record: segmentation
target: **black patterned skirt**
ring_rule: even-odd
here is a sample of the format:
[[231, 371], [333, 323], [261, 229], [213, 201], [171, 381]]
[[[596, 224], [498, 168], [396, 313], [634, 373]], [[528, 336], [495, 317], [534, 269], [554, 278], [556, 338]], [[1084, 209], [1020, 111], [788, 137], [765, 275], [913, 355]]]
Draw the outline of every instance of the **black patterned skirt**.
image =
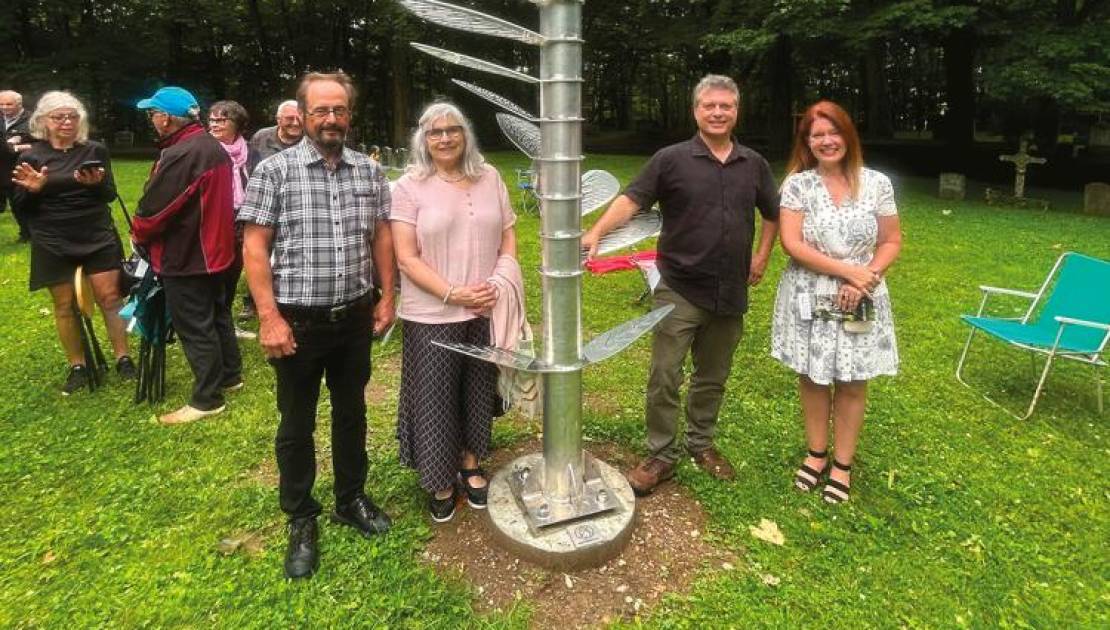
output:
[[462, 451], [471, 451], [481, 460], [488, 455], [492, 422], [496, 409], [498, 371], [495, 365], [433, 345], [434, 341], [489, 345], [489, 319], [479, 317], [463, 322], [444, 324], [427, 324], [403, 321], [402, 377], [398, 412], [397, 433], [401, 463], [420, 472], [420, 484], [428, 493], [448, 488], [456, 478]]

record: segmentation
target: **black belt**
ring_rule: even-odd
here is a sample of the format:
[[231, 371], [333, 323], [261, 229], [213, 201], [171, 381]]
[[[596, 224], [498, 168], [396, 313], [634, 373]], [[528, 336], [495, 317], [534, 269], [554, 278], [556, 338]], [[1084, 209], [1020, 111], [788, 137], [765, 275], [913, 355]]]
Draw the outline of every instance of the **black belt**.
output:
[[372, 301], [369, 293], [361, 297], [349, 302], [333, 306], [310, 307], [294, 305], [278, 304], [279, 312], [289, 319], [307, 322], [314, 322], [333, 323], [342, 321], [354, 314], [365, 311]]

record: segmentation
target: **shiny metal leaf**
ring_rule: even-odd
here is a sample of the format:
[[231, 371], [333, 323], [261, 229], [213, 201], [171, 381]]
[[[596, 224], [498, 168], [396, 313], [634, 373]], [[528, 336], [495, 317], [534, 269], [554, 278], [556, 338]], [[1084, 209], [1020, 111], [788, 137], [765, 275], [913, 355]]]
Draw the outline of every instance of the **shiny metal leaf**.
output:
[[656, 205], [650, 209], [641, 211], [636, 214], [625, 224], [616, 228], [600, 239], [597, 251], [598, 255], [606, 255], [616, 251], [633, 245], [639, 242], [658, 235], [661, 231], [662, 221], [661, 214]]
[[540, 82], [538, 78], [484, 60], [423, 44], [412, 42], [409, 44], [414, 48], [429, 55], [454, 64], [473, 69], [530, 83], [536, 84]]
[[667, 304], [648, 313], [638, 318], [624, 323], [592, 339], [583, 349], [584, 359], [589, 363], [598, 363], [618, 353], [630, 345], [645, 333], [651, 330], [674, 308], [674, 304]]
[[500, 128], [507, 138], [520, 150], [531, 159], [535, 160], [541, 154], [541, 139], [540, 130], [538, 126], [519, 117], [503, 113], [497, 113], [496, 118]]
[[454, 83], [497, 106], [513, 114], [532, 122], [537, 122], [538, 118], [510, 100], [482, 87], [457, 79], [451, 79]]
[[527, 372], [543, 372], [562, 371], [552, 369], [549, 365], [540, 360], [526, 354], [506, 350], [491, 346], [485, 346], [473, 344], [433, 341], [432, 343], [443, 348], [482, 360], [506, 367]]
[[599, 170], [590, 170], [583, 174], [581, 180], [581, 215], [585, 216], [609, 203], [620, 190], [620, 184], [616, 177], [607, 171]]
[[434, 0], [400, 0], [400, 4], [412, 13], [429, 22], [439, 26], [475, 33], [510, 39], [531, 45], [540, 46], [545, 42], [545, 38], [540, 34], [508, 21], [470, 9]]

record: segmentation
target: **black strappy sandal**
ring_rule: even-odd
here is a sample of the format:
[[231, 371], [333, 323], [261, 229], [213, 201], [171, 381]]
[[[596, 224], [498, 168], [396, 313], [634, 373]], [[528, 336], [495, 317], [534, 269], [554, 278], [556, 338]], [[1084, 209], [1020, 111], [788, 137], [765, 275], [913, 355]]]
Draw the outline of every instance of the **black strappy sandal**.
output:
[[[473, 509], [481, 510], [486, 508], [487, 502], [489, 481], [483, 468], [480, 467], [472, 469], [461, 469], [459, 472], [459, 480], [466, 494], [468, 505]], [[480, 488], [472, 487], [469, 483], [469, 478], [476, 476], [480, 477], [486, 480], [486, 485]]]
[[[830, 465], [827, 461], [822, 471], [818, 471], [804, 464], [797, 470], [794, 480], [794, 485], [796, 489], [802, 492], [811, 492], [820, 482], [822, 477], [826, 475], [830, 469]], [[828, 452], [827, 450], [819, 452], [808, 450], [808, 454], [810, 457], [823, 459], [827, 458]]]
[[[831, 504], [838, 504], [849, 500], [850, 496], [850, 486], [844, 484], [836, 480], [829, 478], [826, 482], [822, 495], [825, 502]], [[851, 472], [851, 465], [844, 465], [837, 461], [834, 456], [832, 466], [842, 471], [847, 472]]]

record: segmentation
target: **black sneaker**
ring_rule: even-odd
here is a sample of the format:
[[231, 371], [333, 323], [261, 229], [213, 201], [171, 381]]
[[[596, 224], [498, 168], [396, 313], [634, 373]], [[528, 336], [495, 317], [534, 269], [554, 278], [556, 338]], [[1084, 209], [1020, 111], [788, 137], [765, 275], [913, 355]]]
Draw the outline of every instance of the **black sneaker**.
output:
[[293, 579], [309, 577], [316, 571], [318, 564], [318, 534], [316, 517], [307, 517], [291, 521], [289, 527], [289, 539], [284, 564], [285, 576]]
[[[473, 509], [481, 510], [486, 508], [488, 496], [488, 479], [483, 469], [479, 467], [474, 469], [463, 469], [459, 471], [459, 481], [466, 493], [468, 505]], [[473, 487], [468, 481], [475, 476], [485, 480], [485, 484], [481, 487]]]
[[132, 380], [138, 378], [137, 369], [130, 356], [124, 355], [117, 360], [116, 365], [116, 370], [119, 377], [123, 380]]
[[429, 495], [428, 507], [432, 520], [438, 523], [445, 523], [451, 521], [456, 511], [457, 495], [456, 487], [452, 484], [452, 491], [450, 497], [443, 499], [437, 498], [434, 493]]
[[72, 365], [66, 380], [62, 388], [62, 395], [67, 396], [79, 390], [88, 386], [89, 380], [89, 375], [85, 365]]

